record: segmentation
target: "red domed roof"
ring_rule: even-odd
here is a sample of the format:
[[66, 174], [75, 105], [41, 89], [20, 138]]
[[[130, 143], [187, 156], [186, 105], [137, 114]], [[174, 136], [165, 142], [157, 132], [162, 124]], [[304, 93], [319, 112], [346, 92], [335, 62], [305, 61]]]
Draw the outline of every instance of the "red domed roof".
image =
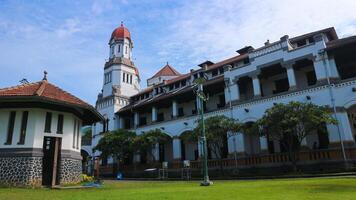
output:
[[125, 27], [124, 26], [122, 21], [120, 27], [116, 28], [113, 32], [111, 36], [111, 39], [109, 40], [114, 39], [122, 39], [126, 38], [131, 40], [130, 34], [129, 30]]

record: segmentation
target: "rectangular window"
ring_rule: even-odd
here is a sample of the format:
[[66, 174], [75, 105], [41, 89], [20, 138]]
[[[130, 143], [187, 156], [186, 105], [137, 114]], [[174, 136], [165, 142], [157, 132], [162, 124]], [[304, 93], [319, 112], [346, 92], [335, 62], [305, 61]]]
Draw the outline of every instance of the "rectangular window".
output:
[[130, 75], [130, 84], [132, 84], [132, 75]]
[[121, 45], [118, 45], [118, 53], [120, 53], [120, 51]]
[[129, 74], [126, 74], [126, 82], [129, 83]]
[[18, 144], [24, 144], [25, 142], [26, 133], [28, 118], [28, 111], [24, 111], [22, 115], [22, 120], [21, 125], [20, 136]]
[[164, 113], [159, 113], [157, 116], [157, 122], [165, 121], [164, 120]]
[[44, 132], [49, 133], [51, 133], [51, 128], [52, 118], [52, 114], [51, 112], [47, 112], [46, 115], [45, 123], [45, 127]]
[[75, 149], [75, 146], [76, 142], [75, 144], [76, 135], [77, 125], [77, 121], [75, 118], [74, 122], [73, 135], [72, 148]]
[[123, 73], [123, 82], [125, 82], [126, 75], [127, 74]]
[[58, 115], [57, 130], [57, 134], [63, 134], [63, 115], [61, 114]]
[[184, 112], [183, 107], [179, 107], [181, 108], [178, 108], [178, 116], [180, 117], [184, 116]]
[[109, 73], [105, 73], [104, 76], [104, 84], [110, 83], [111, 81], [111, 72], [107, 72]]
[[15, 121], [16, 113], [15, 111], [12, 111], [11, 110], [9, 119], [8, 124], [7, 135], [7, 139], [5, 145], [11, 145], [12, 141], [13, 134]]
[[128, 52], [128, 49], [126, 45], [125, 47], [125, 54], [129, 53]]
[[224, 74], [224, 68], [222, 67], [219, 68], [219, 73], [222, 74]]
[[139, 125], [142, 126], [147, 124], [147, 122], [146, 117], [140, 117], [139, 120]]
[[218, 75], [218, 69], [214, 69], [212, 72], [212, 75], [213, 77]]
[[77, 127], [77, 133], [76, 138], [77, 136], [76, 141], [76, 148], [79, 149], [80, 134], [80, 126], [81, 126], [79, 121], [78, 120]]

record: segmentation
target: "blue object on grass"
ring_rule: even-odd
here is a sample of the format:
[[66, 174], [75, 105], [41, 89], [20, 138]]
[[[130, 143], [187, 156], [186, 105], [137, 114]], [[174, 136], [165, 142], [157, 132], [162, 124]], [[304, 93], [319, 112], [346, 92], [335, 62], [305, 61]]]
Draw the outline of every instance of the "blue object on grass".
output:
[[117, 180], [123, 180], [123, 174], [120, 172], [118, 172], [117, 176]]
[[91, 182], [87, 183], [84, 183], [83, 186], [92, 187], [101, 188], [102, 186], [102, 184], [98, 183]]

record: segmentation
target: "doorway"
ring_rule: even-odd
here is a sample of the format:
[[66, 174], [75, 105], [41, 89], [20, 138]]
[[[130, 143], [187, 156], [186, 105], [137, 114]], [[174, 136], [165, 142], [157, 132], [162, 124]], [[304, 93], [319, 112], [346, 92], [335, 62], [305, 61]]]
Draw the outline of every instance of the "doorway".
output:
[[43, 148], [43, 158], [42, 179], [42, 185], [47, 186], [53, 186], [58, 185], [60, 184], [59, 171], [60, 166], [61, 144], [61, 138], [53, 137], [44, 137]]

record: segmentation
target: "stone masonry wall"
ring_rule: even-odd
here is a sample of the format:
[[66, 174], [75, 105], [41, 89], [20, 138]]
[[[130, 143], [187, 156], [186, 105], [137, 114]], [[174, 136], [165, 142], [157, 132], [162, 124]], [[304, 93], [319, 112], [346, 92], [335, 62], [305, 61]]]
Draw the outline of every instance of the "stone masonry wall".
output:
[[78, 183], [81, 181], [82, 165], [82, 161], [77, 159], [69, 158], [63, 158], [61, 159], [60, 172], [60, 180], [61, 184], [69, 184]]
[[7, 186], [40, 186], [42, 183], [42, 157], [0, 157], [0, 185]]

